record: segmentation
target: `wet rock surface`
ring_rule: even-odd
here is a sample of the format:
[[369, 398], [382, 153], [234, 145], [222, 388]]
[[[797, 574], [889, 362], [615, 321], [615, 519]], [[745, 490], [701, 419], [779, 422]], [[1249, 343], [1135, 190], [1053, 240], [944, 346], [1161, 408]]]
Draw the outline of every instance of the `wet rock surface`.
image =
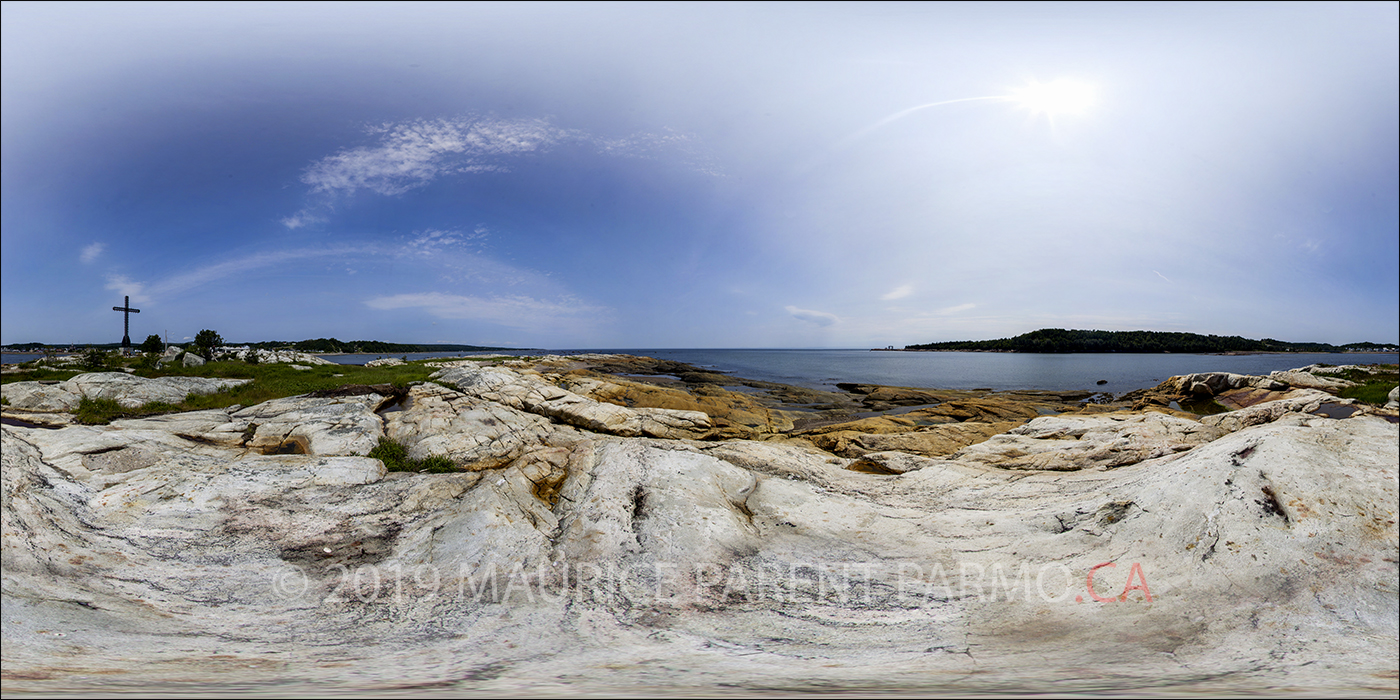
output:
[[[1335, 395], [1269, 378], [1183, 378], [1123, 402], [1097, 406], [1057, 392], [961, 392], [880, 387], [838, 392], [779, 387], [642, 358], [573, 356], [451, 367], [410, 390], [401, 410], [375, 413], [394, 397], [375, 388], [57, 430], [3, 427], [3, 683], [8, 693], [152, 689], [213, 693], [274, 683], [279, 692], [609, 693], [934, 692], [1317, 692], [1393, 695], [1397, 657], [1397, 426], [1361, 409], [1339, 420], [1314, 414]], [[1200, 385], [1220, 395], [1242, 390], [1271, 392], [1244, 408], [1201, 418], [1151, 402]], [[463, 469], [446, 475], [391, 472], [364, 454], [384, 435], [402, 442], [416, 458], [446, 455]]]

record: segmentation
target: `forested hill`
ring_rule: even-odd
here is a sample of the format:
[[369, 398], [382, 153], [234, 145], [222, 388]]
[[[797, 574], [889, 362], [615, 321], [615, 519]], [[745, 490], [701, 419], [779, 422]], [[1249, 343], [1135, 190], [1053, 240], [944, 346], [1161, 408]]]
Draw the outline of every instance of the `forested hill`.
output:
[[1366, 342], [1336, 346], [1324, 343], [1296, 343], [1269, 339], [1255, 340], [1234, 336], [1220, 336], [1173, 332], [1042, 329], [1011, 338], [981, 341], [955, 341], [905, 346], [905, 350], [988, 351], [1038, 353], [1164, 353], [1275, 352], [1337, 352], [1379, 350], [1395, 347]]

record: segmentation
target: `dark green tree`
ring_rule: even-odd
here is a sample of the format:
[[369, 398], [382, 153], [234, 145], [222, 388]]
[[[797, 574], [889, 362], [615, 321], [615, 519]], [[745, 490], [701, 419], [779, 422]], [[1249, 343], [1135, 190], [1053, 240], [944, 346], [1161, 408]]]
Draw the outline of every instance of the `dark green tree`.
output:
[[212, 330], [205, 329], [198, 332], [194, 341], [199, 355], [203, 357], [206, 361], [212, 360], [214, 348], [224, 345], [224, 340], [218, 333]]
[[139, 350], [143, 353], [150, 354], [158, 354], [164, 351], [164, 344], [159, 335], [153, 334], [147, 337], [143, 343], [139, 346]]
[[81, 355], [80, 365], [89, 369], [101, 369], [107, 366], [109, 358], [108, 353], [100, 348], [90, 347]]

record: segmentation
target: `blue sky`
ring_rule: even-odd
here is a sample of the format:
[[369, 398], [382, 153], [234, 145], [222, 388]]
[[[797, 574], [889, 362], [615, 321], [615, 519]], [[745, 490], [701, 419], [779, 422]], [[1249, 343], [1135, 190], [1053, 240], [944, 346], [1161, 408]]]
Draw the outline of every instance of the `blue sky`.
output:
[[[1355, 4], [445, 4], [3, 3], [3, 174], [0, 342], [118, 342], [122, 295], [132, 296], [134, 341], [156, 332], [178, 341], [210, 327], [232, 341], [327, 337], [554, 348], [867, 347], [1009, 336], [1045, 327], [1184, 331], [1324, 342], [1395, 342], [1400, 334], [1400, 14], [1395, 3]], [[1047, 111], [1014, 96], [1043, 84], [1074, 85], [1089, 101]]]

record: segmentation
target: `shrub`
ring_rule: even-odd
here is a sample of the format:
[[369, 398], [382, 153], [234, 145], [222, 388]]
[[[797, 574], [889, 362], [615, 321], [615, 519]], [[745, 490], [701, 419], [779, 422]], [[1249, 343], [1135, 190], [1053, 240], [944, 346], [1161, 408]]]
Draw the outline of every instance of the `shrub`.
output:
[[207, 361], [213, 360], [213, 349], [224, 345], [224, 341], [218, 333], [212, 330], [204, 329], [197, 333], [194, 342], [197, 348], [198, 353]]
[[99, 369], [104, 368], [108, 365], [109, 357], [107, 352], [97, 348], [88, 348], [82, 355], [79, 362], [81, 366], [93, 369]]
[[125, 410], [114, 399], [104, 398], [93, 399], [83, 396], [75, 413], [75, 421], [80, 424], [95, 425], [105, 424], [118, 417], [125, 415]]
[[152, 334], [148, 336], [144, 342], [139, 346], [139, 350], [143, 353], [148, 354], [158, 354], [164, 352], [164, 344], [159, 335]]
[[383, 463], [388, 471], [402, 471], [440, 473], [456, 472], [460, 470], [456, 463], [446, 456], [436, 455], [430, 456], [422, 460], [414, 460], [409, 457], [407, 448], [400, 443], [386, 437], [381, 439], [376, 447], [371, 450], [367, 456], [378, 459]]

